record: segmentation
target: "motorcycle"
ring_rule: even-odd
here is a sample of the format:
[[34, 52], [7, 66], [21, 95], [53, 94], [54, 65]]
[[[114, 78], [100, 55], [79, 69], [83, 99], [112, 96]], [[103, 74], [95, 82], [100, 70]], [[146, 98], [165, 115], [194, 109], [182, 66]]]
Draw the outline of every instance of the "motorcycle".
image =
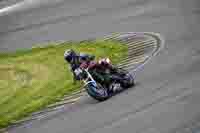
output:
[[89, 95], [90, 96], [95, 99], [99, 101], [103, 101], [106, 100], [116, 94], [122, 91], [135, 85], [133, 76], [128, 72], [125, 70], [121, 68], [117, 68], [117, 73], [112, 74], [113, 77], [117, 77], [112, 79], [114, 79], [109, 86], [110, 87], [107, 87], [104, 85], [97, 82], [93, 77], [88, 70], [88, 68], [84, 69], [83, 68], [80, 72], [84, 75], [81, 79], [84, 83], [84, 87]]

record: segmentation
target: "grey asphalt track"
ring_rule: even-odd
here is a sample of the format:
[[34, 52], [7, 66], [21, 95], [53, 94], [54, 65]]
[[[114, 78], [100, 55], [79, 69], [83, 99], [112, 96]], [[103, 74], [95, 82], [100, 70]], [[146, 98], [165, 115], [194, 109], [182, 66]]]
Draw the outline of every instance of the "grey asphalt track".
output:
[[33, 3], [28, 6], [7, 14], [0, 14], [0, 48], [1, 52], [12, 51], [19, 47], [28, 48], [35, 44], [50, 41], [75, 40], [79, 40], [96, 37], [100, 37], [112, 32], [156, 32], [161, 34], [165, 39], [165, 47], [158, 56], [153, 59], [150, 63], [146, 64], [143, 70], [137, 73], [137, 85], [136, 87], [118, 95], [103, 103], [97, 103], [93, 100], [87, 97], [82, 98], [77, 104], [72, 105], [61, 112], [44, 119], [31, 122], [12, 129], [8, 132], [15, 133], [110, 133], [171, 133], [180, 130], [181, 133], [187, 132], [191, 133], [193, 131], [181, 131], [183, 127], [188, 125], [192, 122], [197, 123], [200, 116], [200, 40], [199, 36], [200, 32], [200, 0], [102, 0], [45, 0], [41, 3]]

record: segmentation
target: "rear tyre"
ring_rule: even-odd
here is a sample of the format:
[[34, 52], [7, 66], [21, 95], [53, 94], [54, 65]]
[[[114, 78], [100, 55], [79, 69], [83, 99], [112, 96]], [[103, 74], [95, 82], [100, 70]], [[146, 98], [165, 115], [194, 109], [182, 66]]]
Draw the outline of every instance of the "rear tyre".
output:
[[127, 73], [124, 77], [124, 79], [121, 85], [123, 88], [129, 88], [135, 85], [135, 82], [133, 76], [131, 74]]
[[118, 70], [117, 74], [118, 72], [119, 76], [123, 78], [123, 80], [121, 84], [121, 85], [123, 88], [127, 88], [131, 87], [135, 85], [134, 77], [126, 70], [122, 68], [118, 68], [117, 70]]

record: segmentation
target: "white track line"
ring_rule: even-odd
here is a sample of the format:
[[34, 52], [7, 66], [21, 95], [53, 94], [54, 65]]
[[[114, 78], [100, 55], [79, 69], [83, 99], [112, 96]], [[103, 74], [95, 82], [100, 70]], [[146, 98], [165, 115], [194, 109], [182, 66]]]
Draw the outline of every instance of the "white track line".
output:
[[0, 9], [0, 16], [8, 14], [12, 12], [14, 12], [25, 7], [29, 5], [30, 2], [33, 2], [29, 0], [25, 1], [23, 1], [10, 6], [8, 6], [4, 8]]
[[17, 3], [13, 5], [5, 7], [5, 8], [0, 9], [0, 16], [4, 16], [12, 13], [28, 10], [34, 8], [36, 8], [40, 6], [47, 5], [50, 3], [53, 4], [64, 1], [65, 0], [50, 0], [52, 1], [46, 0], [24, 0], [22, 1]]

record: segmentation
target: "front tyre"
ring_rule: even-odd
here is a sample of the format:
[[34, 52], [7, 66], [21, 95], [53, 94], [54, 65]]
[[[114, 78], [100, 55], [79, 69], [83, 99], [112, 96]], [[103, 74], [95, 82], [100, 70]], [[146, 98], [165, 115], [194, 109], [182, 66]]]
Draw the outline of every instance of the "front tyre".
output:
[[87, 93], [93, 98], [99, 101], [103, 101], [108, 99], [110, 97], [108, 93], [106, 88], [104, 88], [101, 84], [93, 82], [92, 82], [88, 84], [86, 88]]

